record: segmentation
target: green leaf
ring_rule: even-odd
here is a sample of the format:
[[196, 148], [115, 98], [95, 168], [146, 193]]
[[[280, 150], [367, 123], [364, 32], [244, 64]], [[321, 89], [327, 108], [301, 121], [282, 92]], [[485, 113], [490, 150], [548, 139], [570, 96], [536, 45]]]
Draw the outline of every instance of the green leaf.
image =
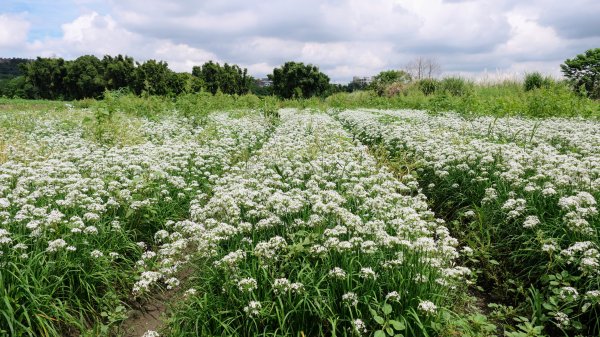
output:
[[390, 336], [394, 336], [394, 331], [391, 327], [387, 327], [386, 330], [387, 334]]
[[386, 335], [384, 331], [382, 330], [377, 330], [376, 332], [375, 330], [374, 337], [386, 337]]
[[405, 329], [405, 327], [404, 323], [401, 322], [396, 320], [390, 320], [389, 322], [393, 327], [396, 330], [400, 331]]
[[374, 318], [377, 323], [383, 325], [385, 322], [384, 318], [380, 317], [382, 316], [375, 315]]
[[391, 305], [386, 303], [385, 305], [384, 303], [383, 309], [382, 307], [383, 312], [385, 315], [389, 315], [392, 311], [392, 307]]

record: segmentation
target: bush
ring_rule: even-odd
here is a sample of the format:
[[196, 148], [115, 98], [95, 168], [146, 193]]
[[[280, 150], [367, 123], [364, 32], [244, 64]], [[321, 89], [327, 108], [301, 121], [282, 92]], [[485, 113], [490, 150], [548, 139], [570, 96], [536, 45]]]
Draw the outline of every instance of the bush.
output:
[[448, 93], [453, 96], [461, 96], [465, 95], [468, 91], [472, 90], [472, 84], [466, 80], [462, 78], [458, 77], [447, 77], [440, 81], [440, 90]]
[[390, 97], [392, 97], [406, 92], [406, 84], [404, 84], [400, 82], [394, 82], [386, 87], [385, 90], [385, 96]]
[[419, 88], [423, 94], [428, 95], [434, 94], [440, 85], [439, 81], [435, 79], [423, 79], [417, 82], [418, 89]]
[[540, 72], [536, 72], [526, 74], [523, 86], [525, 91], [530, 91], [534, 89], [543, 88], [541, 87], [548, 88], [551, 86], [553, 81], [550, 77], [544, 77]]

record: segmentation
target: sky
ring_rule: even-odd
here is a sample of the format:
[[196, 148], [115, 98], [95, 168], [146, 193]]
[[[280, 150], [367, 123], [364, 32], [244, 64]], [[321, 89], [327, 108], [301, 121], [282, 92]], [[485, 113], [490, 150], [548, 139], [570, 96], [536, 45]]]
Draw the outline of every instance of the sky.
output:
[[383, 70], [401, 69], [418, 57], [433, 59], [442, 67], [441, 75], [457, 75], [479, 79], [514, 78], [535, 70], [558, 78], [562, 62], [589, 49], [600, 47], [600, 0], [386, 0], [146, 0], [0, 0], [0, 57], [60, 57], [71, 60], [83, 55], [127, 54], [142, 62], [148, 59], [165, 60], [174, 71], [190, 71], [194, 65], [200, 65], [209, 60], [239, 65], [248, 69], [254, 77], [263, 77], [288, 60], [315, 64], [336, 83], [347, 83], [354, 76], [372, 76]]

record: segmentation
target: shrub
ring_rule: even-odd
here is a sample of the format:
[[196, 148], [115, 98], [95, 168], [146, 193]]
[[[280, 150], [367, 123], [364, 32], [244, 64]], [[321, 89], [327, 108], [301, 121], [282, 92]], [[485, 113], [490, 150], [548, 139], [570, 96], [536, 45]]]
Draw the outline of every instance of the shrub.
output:
[[552, 84], [553, 80], [549, 77], [544, 77], [540, 72], [536, 72], [526, 74], [523, 86], [525, 91], [530, 91], [534, 89], [543, 88], [541, 87], [549, 88]]
[[440, 90], [448, 92], [451, 96], [462, 96], [472, 89], [472, 84], [466, 80], [462, 78], [458, 77], [448, 77], [440, 80]]
[[386, 87], [385, 90], [385, 96], [390, 97], [398, 95], [405, 92], [406, 90], [406, 84], [404, 84], [400, 82], [394, 82]]
[[424, 93], [422, 94], [429, 95], [434, 94], [440, 85], [439, 81], [435, 79], [423, 79], [417, 82], [417, 84], [418, 88]]

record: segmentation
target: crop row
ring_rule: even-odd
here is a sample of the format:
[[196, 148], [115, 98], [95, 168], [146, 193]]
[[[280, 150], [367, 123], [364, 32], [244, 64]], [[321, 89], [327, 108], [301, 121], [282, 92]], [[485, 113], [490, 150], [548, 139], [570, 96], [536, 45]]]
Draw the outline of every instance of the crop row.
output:
[[[518, 303], [524, 296], [530, 300], [521, 303], [530, 314], [526, 319], [531, 326], [543, 326], [546, 332], [554, 335], [583, 333], [596, 336], [600, 329], [600, 268], [599, 238], [600, 220], [596, 206], [600, 196], [600, 157], [599, 144], [600, 124], [592, 121], [561, 119], [534, 121], [517, 118], [499, 120], [485, 117], [468, 120], [453, 114], [431, 115], [413, 111], [345, 111], [336, 115], [360, 140], [373, 146], [381, 146], [394, 158], [411, 164], [403, 168], [412, 171], [439, 214], [452, 221], [453, 234], [474, 249], [483, 284], [492, 284], [500, 301]], [[522, 330], [526, 328], [523, 318], [519, 318]]]
[[[140, 120], [130, 127], [139, 137], [137, 144], [128, 146], [108, 146], [88, 139], [85, 124], [67, 119], [37, 120], [31, 124], [31, 133], [22, 135], [22, 145], [12, 139], [5, 139], [5, 161], [0, 167], [0, 333], [16, 336], [56, 336], [76, 332], [97, 335], [107, 332], [111, 324], [126, 318], [126, 305], [132, 301], [131, 290], [137, 276], [137, 262], [151, 245], [154, 236], [168, 219], [182, 219], [189, 215], [189, 201], [199, 193], [210, 193], [212, 185], [231, 165], [245, 158], [268, 137], [272, 127], [268, 121], [260, 117], [230, 117], [226, 114], [215, 114], [200, 126], [179, 117], [166, 117], [161, 121]], [[4, 116], [4, 122], [19, 122]]]
[[281, 122], [267, 143], [247, 161], [239, 163], [218, 179], [211, 195], [202, 192], [191, 202], [190, 219], [170, 222], [165, 230], [157, 233], [156, 241], [163, 244], [142, 262], [147, 267], [133, 291], [150, 291], [155, 280], [178, 285], [177, 272], [186, 268], [191, 280], [184, 299], [174, 309], [168, 329], [168, 336], [206, 335], [215, 336], [335, 335], [340, 336], [374, 335], [379, 336], [423, 335], [442, 331], [443, 321], [456, 299], [462, 295], [471, 270], [456, 265], [457, 241], [450, 236], [443, 222], [433, 216], [415, 181], [398, 181], [387, 168], [379, 166], [366, 147], [354, 142], [338, 121], [326, 115], [281, 111]]

